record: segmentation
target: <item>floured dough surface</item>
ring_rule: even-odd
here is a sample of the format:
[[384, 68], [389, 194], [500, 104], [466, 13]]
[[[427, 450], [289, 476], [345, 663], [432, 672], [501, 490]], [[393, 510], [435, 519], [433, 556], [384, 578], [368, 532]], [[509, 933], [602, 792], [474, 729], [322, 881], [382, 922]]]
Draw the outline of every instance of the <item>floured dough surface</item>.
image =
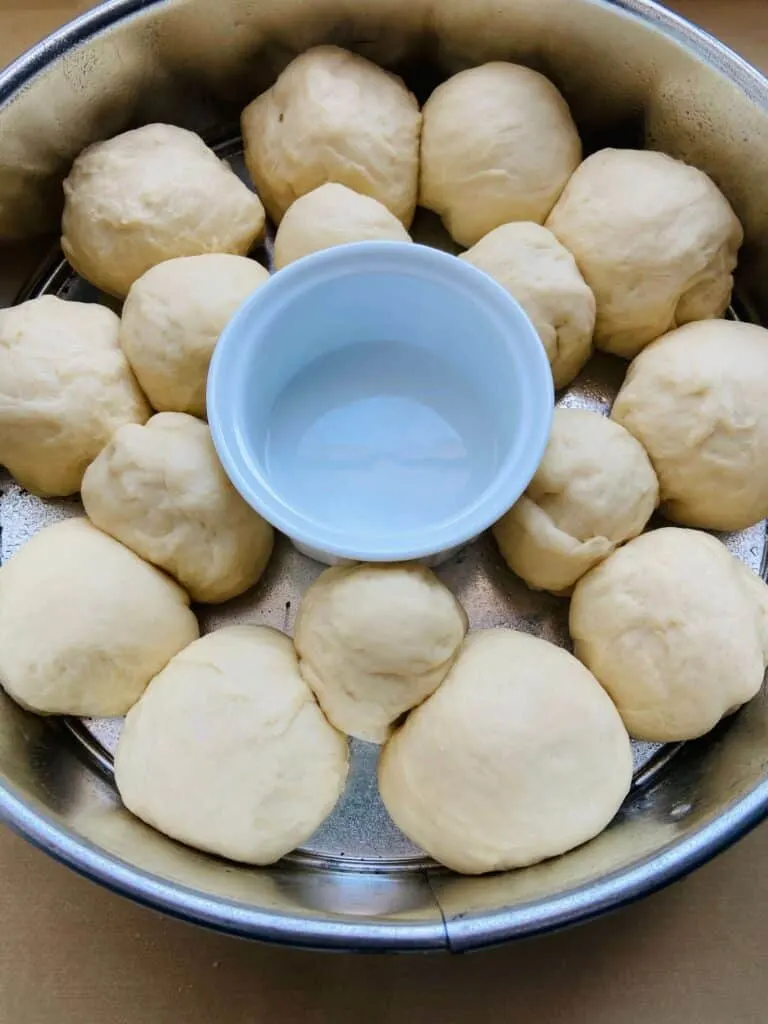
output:
[[132, 425], [119, 429], [86, 472], [81, 495], [87, 513], [95, 525], [176, 578], [196, 602], [222, 602], [240, 594], [257, 582], [268, 562], [273, 546], [273, 528], [246, 504], [230, 482], [218, 460], [207, 424], [184, 413], [161, 413], [152, 417], [145, 426]]
[[542, 75], [524, 66], [498, 61], [461, 71], [437, 87], [423, 107], [419, 204], [440, 215], [452, 237], [462, 245], [471, 246], [495, 228], [512, 221], [531, 221], [543, 223], [581, 159], [581, 142], [565, 100], [554, 85]]
[[698, 531], [671, 527], [655, 530], [631, 541], [583, 578], [575, 588], [570, 609], [570, 629], [576, 653], [611, 695], [631, 735], [639, 739], [663, 742], [697, 738], [712, 729], [720, 719], [753, 697], [762, 683], [766, 663], [765, 600], [766, 586], [758, 577], [748, 578], [748, 571], [716, 538]]
[[294, 58], [272, 86], [243, 110], [241, 121], [247, 167], [271, 218], [278, 224], [294, 200], [328, 182], [336, 182], [380, 201], [408, 228], [413, 217], [417, 198], [421, 117], [417, 101], [398, 77], [389, 73], [364, 58], [335, 46], [316, 46]]
[[376, 743], [385, 741], [394, 722], [405, 712], [420, 703], [438, 687], [452, 665], [467, 628], [467, 617], [456, 599], [428, 568], [415, 564], [383, 565], [362, 564], [328, 568], [303, 596], [295, 629], [295, 640], [303, 676], [316, 695], [324, 711], [336, 727], [353, 736]]
[[592, 353], [592, 339], [595, 321], [595, 298], [580, 273], [573, 257], [546, 228], [532, 222], [517, 222], [503, 225], [491, 231], [460, 257], [495, 279], [517, 300], [531, 320], [538, 333], [549, 359], [556, 388], [562, 388], [576, 377]]
[[548, 447], [526, 492], [492, 530], [508, 567], [533, 588], [566, 593], [586, 571], [609, 555], [617, 545], [640, 534], [659, 502], [658, 480], [645, 450], [628, 431], [599, 413], [575, 408], [555, 408]]
[[176, 583], [83, 518], [58, 522], [33, 537], [0, 570], [0, 682], [5, 690], [24, 707], [40, 713], [101, 717], [122, 715], [137, 701], [151, 678], [165, 666], [171, 657], [198, 636], [198, 624], [189, 607], [189, 597]]
[[206, 416], [206, 388], [209, 365], [218, 338], [238, 308], [249, 295], [269, 279], [269, 272], [254, 260], [226, 253], [210, 253], [166, 260], [149, 269], [132, 285], [123, 307], [120, 329], [120, 342], [135, 374], [152, 405], [158, 411], [186, 412], [199, 417]]
[[410, 236], [399, 219], [377, 200], [357, 193], [343, 185], [336, 183], [326, 183], [298, 198], [290, 207], [282, 219], [275, 238], [274, 249], [275, 266], [279, 269], [304, 256], [341, 244], [371, 240], [411, 241]]
[[115, 781], [124, 803], [135, 815], [165, 834], [187, 844], [236, 861], [259, 865], [273, 863], [310, 837], [332, 809], [344, 787], [347, 773], [347, 745], [345, 739], [327, 722], [300, 675], [290, 639], [264, 626], [240, 625], [211, 632], [179, 653], [153, 681], [144, 696], [127, 717], [115, 758]]
[[122, 424], [145, 422], [150, 410], [118, 343], [119, 319], [111, 310], [96, 304], [66, 301], [48, 294], [0, 311], [0, 461], [29, 491], [42, 496], [66, 496], [79, 490], [85, 468]]
[[61, 245], [67, 259], [77, 272], [102, 290], [122, 298], [133, 284], [147, 269], [169, 258], [215, 252], [245, 254], [263, 233], [265, 217], [261, 201], [195, 133], [175, 126], [161, 123], [147, 125], [90, 146], [78, 156], [64, 184], [65, 201]]
[[730, 300], [737, 254], [744, 233], [729, 203], [711, 179], [700, 170], [664, 154], [652, 151], [604, 149], [588, 157], [575, 171], [545, 224], [573, 254], [580, 270], [595, 295], [597, 306], [595, 341], [598, 348], [625, 358], [633, 358], [645, 345], [676, 326], [692, 321], [722, 316]]
[[647, 450], [660, 481], [662, 513], [672, 521], [689, 526], [726, 531], [745, 529], [768, 515], [768, 330], [757, 325], [721, 320], [687, 324], [657, 340], [633, 361], [612, 409], [611, 417], [632, 433]]
[[384, 803], [397, 826], [436, 860], [461, 873], [475, 874], [524, 866], [567, 851], [601, 832], [617, 812], [630, 787], [632, 767], [630, 740], [612, 703], [591, 674], [565, 650], [530, 635], [504, 629], [471, 633], [446, 680], [434, 695], [412, 713], [384, 748], [379, 768], [379, 784]]

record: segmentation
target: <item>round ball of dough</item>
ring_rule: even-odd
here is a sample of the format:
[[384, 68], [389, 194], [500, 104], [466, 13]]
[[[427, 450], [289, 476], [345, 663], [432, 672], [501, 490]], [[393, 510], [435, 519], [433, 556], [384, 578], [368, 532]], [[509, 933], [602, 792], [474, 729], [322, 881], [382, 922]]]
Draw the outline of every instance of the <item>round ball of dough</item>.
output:
[[271, 218], [278, 224], [294, 200], [327, 182], [342, 183], [358, 193], [377, 199], [408, 228], [413, 217], [417, 196], [421, 117], [416, 99], [399, 79], [364, 58], [334, 46], [317, 46], [296, 57], [280, 75], [274, 85], [244, 109], [241, 121], [247, 167]]
[[304, 679], [310, 685], [326, 715], [337, 728], [357, 738], [380, 744], [388, 737], [393, 723], [405, 712], [420, 703], [437, 689], [452, 665], [467, 629], [467, 617], [456, 599], [428, 568], [416, 564], [384, 565], [359, 564], [349, 567], [334, 567], [324, 571], [303, 597], [295, 628], [295, 642]]
[[200, 849], [243, 863], [271, 864], [309, 838], [333, 808], [344, 787], [347, 771], [347, 745], [343, 737], [327, 722], [299, 673], [290, 639], [267, 627], [245, 625], [228, 627], [206, 635], [174, 657], [127, 716], [115, 758], [115, 781], [127, 809], [166, 835]]
[[66, 496], [79, 490], [84, 471], [119, 426], [128, 423], [143, 423], [151, 413], [118, 342], [119, 319], [111, 310], [96, 304], [65, 301], [53, 296], [43, 296], [0, 311], [0, 462], [31, 492], [45, 496]]
[[300, 197], [291, 205], [281, 221], [274, 242], [274, 265], [279, 269], [308, 254], [346, 243], [373, 240], [411, 241], [410, 236], [399, 220], [380, 202], [337, 183], [327, 183]]
[[0, 571], [0, 684], [20, 705], [39, 713], [105, 717], [122, 715], [136, 702], [150, 680], [166, 665], [170, 658], [198, 636], [198, 626], [187, 595], [176, 583], [82, 518], [58, 522], [35, 535]]
[[504, 62], [493, 62], [455, 74], [434, 91], [423, 108], [419, 204], [439, 214], [453, 238], [464, 246], [473, 245], [494, 228], [512, 221], [544, 221], [581, 158], [581, 143], [567, 104], [554, 85], [541, 74], [522, 66]]
[[435, 859], [460, 873], [475, 874], [525, 866], [562, 853], [590, 839], [605, 828], [617, 812], [630, 787], [632, 772], [631, 743], [613, 704], [590, 673], [567, 652], [543, 640], [511, 630], [497, 629], [470, 634], [456, 663], [438, 691], [409, 716], [384, 749], [379, 767], [379, 786], [385, 806], [400, 829]]
[[562, 388], [574, 379], [591, 355], [595, 316], [595, 298], [580, 273], [573, 257], [546, 228], [532, 222], [518, 222], [503, 225], [493, 230], [460, 257], [491, 276], [517, 300], [531, 320], [538, 333], [549, 359], [556, 388]]
[[135, 280], [149, 268], [169, 258], [215, 252], [245, 254], [263, 233], [265, 216], [261, 202], [194, 132], [166, 124], [150, 124], [88, 147], [75, 161], [64, 186], [65, 201], [61, 243], [65, 256], [76, 271], [100, 289], [123, 298]]
[[232, 254], [210, 253], [167, 260], [149, 269], [131, 287], [122, 310], [120, 342], [135, 374], [153, 407], [159, 411], [185, 412], [200, 417], [206, 416], [206, 389], [209, 364], [219, 336], [241, 303], [270, 277], [268, 271], [253, 260]]
[[120, 428], [85, 473], [82, 488], [83, 505], [92, 522], [142, 557], [174, 576], [196, 602], [222, 602], [240, 594], [257, 582], [266, 566], [273, 547], [273, 529], [243, 500], [233, 486], [219, 463], [207, 424], [183, 413], [161, 413], [151, 418], [145, 426], [131, 425]]
[[650, 461], [640, 443], [625, 429], [596, 412], [573, 408], [556, 408], [549, 441], [543, 458], [526, 492], [492, 530], [507, 565], [532, 588], [566, 593], [587, 571], [610, 554], [617, 545], [641, 533], [659, 502], [659, 485]]
[[575, 587], [570, 609], [570, 629], [576, 654], [595, 675], [613, 699], [630, 734], [639, 739], [663, 742], [693, 739], [709, 731], [723, 717], [753, 697], [762, 684], [766, 661], [763, 610], [735, 557], [709, 534], [671, 527], [653, 531], [631, 541], [586, 575]]
[[689, 324], [662, 337], [634, 359], [612, 409], [612, 418], [632, 433], [648, 452], [659, 479], [663, 514], [672, 521], [691, 526], [720, 530], [740, 530], [768, 517], [768, 329], [722, 319]]
[[589, 156], [574, 173], [545, 224], [572, 253], [597, 302], [595, 344], [604, 351], [632, 359], [648, 343], [675, 326], [695, 320], [721, 316], [729, 304], [733, 283], [732, 273], [744, 232], [725, 197], [705, 173], [659, 152], [606, 149]]

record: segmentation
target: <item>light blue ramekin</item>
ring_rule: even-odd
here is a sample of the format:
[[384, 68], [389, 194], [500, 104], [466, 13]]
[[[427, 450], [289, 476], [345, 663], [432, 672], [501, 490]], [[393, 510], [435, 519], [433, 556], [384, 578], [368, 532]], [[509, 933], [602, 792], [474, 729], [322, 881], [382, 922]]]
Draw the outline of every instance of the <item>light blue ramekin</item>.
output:
[[524, 491], [541, 460], [549, 433], [553, 406], [553, 385], [548, 361], [533, 325], [516, 301], [489, 276], [453, 256], [416, 244], [371, 241], [338, 246], [306, 257], [281, 270], [244, 302], [219, 338], [211, 364], [207, 394], [208, 417], [216, 449], [233, 484], [248, 503], [306, 553], [323, 562], [425, 560], [435, 564], [478, 535], [503, 515]]

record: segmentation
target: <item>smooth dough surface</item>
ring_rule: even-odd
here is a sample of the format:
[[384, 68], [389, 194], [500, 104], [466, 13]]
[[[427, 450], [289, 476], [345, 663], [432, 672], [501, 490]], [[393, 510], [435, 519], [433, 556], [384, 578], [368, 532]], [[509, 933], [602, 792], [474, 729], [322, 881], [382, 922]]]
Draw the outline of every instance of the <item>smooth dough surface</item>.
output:
[[673, 327], [692, 321], [721, 316], [729, 304], [733, 283], [732, 274], [743, 235], [742, 228], [724, 195], [704, 172], [664, 154], [651, 151], [604, 149], [588, 157], [572, 176], [545, 224], [572, 253], [597, 302], [595, 346], [624, 358], [633, 358], [643, 347]]
[[258, 581], [268, 562], [273, 546], [273, 528], [246, 504], [230, 482], [218, 460], [207, 424], [182, 413], [161, 413], [152, 417], [145, 426], [129, 425], [118, 430], [84, 475], [82, 497], [86, 512], [94, 524], [177, 579], [195, 602], [222, 602], [240, 594]]
[[531, 221], [542, 224], [581, 159], [581, 143], [567, 104], [554, 85], [544, 76], [528, 68], [505, 62], [492, 62], [457, 73], [436, 88], [423, 107], [419, 204], [440, 215], [452, 237], [463, 245], [472, 246], [497, 226], [513, 221]]
[[334, 567], [324, 571], [304, 595], [296, 622], [295, 639], [302, 674], [331, 722], [342, 731], [361, 739], [380, 744], [387, 738], [396, 719], [434, 692], [450, 669], [467, 630], [467, 617], [457, 600], [428, 568], [415, 564], [389, 565], [360, 564], [348, 567]]
[[612, 409], [611, 417], [632, 433], [648, 452], [659, 479], [663, 514], [670, 520], [689, 526], [726, 531], [743, 529], [768, 516], [768, 330], [757, 325], [721, 320], [688, 324], [660, 338], [633, 361]]
[[460, 257], [490, 275], [517, 300], [531, 320], [539, 335], [550, 363], [555, 387], [562, 388], [574, 379], [591, 355], [595, 316], [595, 298], [580, 273], [573, 257], [546, 228], [532, 222], [520, 221], [503, 225], [491, 231]]
[[294, 200], [327, 182], [336, 182], [380, 201], [408, 228], [413, 217], [417, 197], [421, 114], [416, 100], [400, 79], [362, 57], [335, 46], [317, 46], [296, 57], [280, 75], [274, 85], [244, 109], [241, 121], [247, 167], [271, 218], [278, 224]]
[[56, 523], [34, 536], [0, 570], [0, 684], [20, 705], [40, 713], [105, 717], [122, 715], [137, 701], [150, 679], [164, 667], [171, 657], [198, 636], [198, 626], [186, 593], [173, 581], [81, 517]]
[[211, 632], [179, 653], [155, 679], [127, 717], [115, 758], [115, 779], [121, 797], [130, 811], [163, 833], [189, 845], [238, 861], [254, 864], [271, 864], [306, 840], [331, 811], [343, 789], [347, 773], [347, 742], [325, 719], [298, 670], [293, 644], [285, 635], [264, 626], [239, 625]]
[[147, 269], [169, 258], [215, 252], [245, 254], [263, 233], [265, 216], [261, 201], [194, 132], [166, 124], [150, 124], [88, 147], [78, 156], [64, 185], [65, 200], [61, 243], [65, 256], [76, 271], [100, 289], [122, 298]]
[[632, 764], [630, 741], [615, 707], [591, 674], [572, 655], [548, 642], [514, 630], [496, 629], [470, 634], [454, 666], [438, 691], [408, 717], [385, 747], [379, 764], [379, 787], [387, 810], [401, 830], [435, 859], [458, 872], [474, 874], [525, 866], [565, 852], [602, 832], [617, 812], [631, 784]]
[[711, 730], [722, 717], [752, 698], [761, 686], [766, 665], [764, 603], [757, 600], [756, 591], [766, 588], [757, 577], [747, 583], [746, 570], [717, 539], [703, 532], [667, 527], [640, 536], [618, 550], [576, 584], [570, 608], [570, 629], [576, 654], [595, 675], [613, 699], [632, 737], [661, 742], [693, 739]]
[[151, 413], [118, 343], [119, 319], [111, 310], [96, 304], [66, 301], [53, 296], [43, 296], [0, 311], [0, 461], [25, 488], [42, 496], [66, 496], [79, 490], [84, 471], [119, 426], [128, 423], [143, 423]]
[[659, 483], [645, 450], [630, 433], [599, 413], [575, 408], [556, 408], [548, 445], [543, 458], [525, 494], [492, 530], [507, 565], [531, 587], [564, 593], [593, 566], [609, 555], [619, 544], [641, 533], [659, 502]]
[[399, 219], [376, 199], [355, 192], [344, 185], [329, 182], [298, 198], [290, 207], [281, 220], [274, 242], [275, 265], [279, 269], [306, 255], [345, 243], [372, 240], [412, 241], [410, 236]]
[[120, 342], [135, 374], [152, 405], [158, 411], [186, 412], [199, 417], [206, 416], [206, 389], [209, 364], [219, 336], [241, 303], [270, 277], [268, 271], [252, 259], [226, 253], [211, 253], [202, 255], [169, 259], [149, 269], [131, 287], [122, 310]]

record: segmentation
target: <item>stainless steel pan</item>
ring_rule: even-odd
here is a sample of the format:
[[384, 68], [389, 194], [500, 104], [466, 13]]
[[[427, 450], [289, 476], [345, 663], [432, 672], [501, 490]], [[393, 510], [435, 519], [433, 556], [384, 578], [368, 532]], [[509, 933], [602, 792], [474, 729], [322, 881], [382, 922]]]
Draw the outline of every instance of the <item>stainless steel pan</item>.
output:
[[[347, 46], [399, 71], [423, 98], [446, 73], [489, 59], [519, 59], [551, 75], [570, 101], [589, 149], [608, 144], [651, 146], [685, 158], [711, 173], [732, 201], [748, 232], [732, 315], [768, 319], [768, 82], [726, 48], [648, 0], [201, 0], [112, 0], [53, 35], [0, 75], [0, 294], [4, 302], [43, 292], [97, 300], [52, 249], [60, 207], [60, 182], [77, 152], [89, 142], [151, 119], [172, 121], [198, 130], [238, 167], [237, 113], [299, 51], [324, 40]], [[0, 812], [14, 828], [58, 859], [97, 881], [165, 912], [240, 935], [305, 946], [352, 949], [469, 949], [574, 923], [649, 893], [705, 861], [761, 820], [768, 809], [768, 705], [763, 694], [704, 740], [669, 749], [637, 744], [635, 785], [617, 821], [601, 837], [566, 856], [525, 870], [479, 878], [460, 878], [433, 866], [390, 823], [375, 793], [375, 747], [354, 743], [352, 781], [337, 810], [305, 847], [272, 869], [247, 869], [193, 852], [155, 833], [121, 809], [111, 784], [111, 756], [120, 723], [39, 720], [0, 696]], [[566, 643], [564, 605], [550, 597], [531, 594], [505, 570], [489, 541], [481, 541], [440, 571], [466, 604], [474, 626], [508, 623]], [[242, 618], [263, 621], [291, 630], [297, 599], [319, 568], [282, 544], [261, 587], [232, 605], [202, 615], [205, 628]], [[31, 533], [56, 517], [80, 513], [77, 501], [41, 503], [5, 478], [0, 496], [1, 558], [6, 559]], [[606, 358], [594, 362], [562, 401], [602, 408], [614, 393], [622, 367]], [[765, 526], [723, 538], [752, 567], [765, 572]], [[420, 239], [448, 244], [431, 218], [420, 220]], [[31, 267], [37, 270], [22, 292], [22, 282]]]

